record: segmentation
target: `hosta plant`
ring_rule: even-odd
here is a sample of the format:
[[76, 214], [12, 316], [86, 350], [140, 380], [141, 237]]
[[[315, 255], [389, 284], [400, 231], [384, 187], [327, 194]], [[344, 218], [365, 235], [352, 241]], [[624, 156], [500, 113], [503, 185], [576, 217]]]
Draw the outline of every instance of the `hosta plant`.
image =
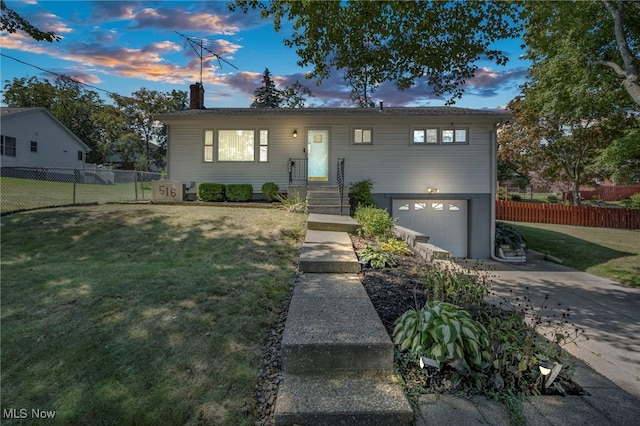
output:
[[429, 302], [424, 308], [418, 311], [413, 309], [409, 310], [396, 320], [393, 334], [394, 344], [398, 345], [401, 351], [408, 351], [416, 357], [425, 356], [436, 360], [441, 364], [448, 361], [463, 361], [480, 369], [486, 367], [489, 354], [486, 350], [489, 345], [487, 332], [483, 325], [474, 320], [469, 312], [455, 305], [444, 302]]
[[392, 256], [389, 252], [371, 246], [367, 246], [367, 247], [358, 252], [360, 261], [365, 264], [369, 264], [372, 268], [377, 269], [381, 269], [388, 265], [389, 266], [395, 266], [396, 264]]
[[391, 238], [384, 242], [380, 243], [381, 249], [393, 254], [403, 255], [408, 256], [414, 255], [412, 251], [409, 247], [406, 241], [395, 238]]

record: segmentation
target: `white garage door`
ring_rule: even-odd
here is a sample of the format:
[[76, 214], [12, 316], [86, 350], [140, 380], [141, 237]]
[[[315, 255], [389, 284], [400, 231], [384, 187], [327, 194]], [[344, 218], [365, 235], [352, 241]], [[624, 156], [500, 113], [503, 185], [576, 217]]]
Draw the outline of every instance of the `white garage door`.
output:
[[430, 237], [429, 242], [450, 252], [455, 257], [467, 257], [467, 200], [394, 200], [392, 216], [397, 219], [398, 225], [420, 232]]

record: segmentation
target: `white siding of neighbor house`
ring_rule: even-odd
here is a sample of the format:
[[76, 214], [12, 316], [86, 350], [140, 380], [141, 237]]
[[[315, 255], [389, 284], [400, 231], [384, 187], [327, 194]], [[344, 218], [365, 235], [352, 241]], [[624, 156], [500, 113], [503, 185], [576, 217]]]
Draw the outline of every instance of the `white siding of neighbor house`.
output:
[[[345, 158], [345, 184], [369, 178], [374, 181], [374, 193], [425, 193], [428, 186], [438, 188], [440, 192], [449, 194], [490, 193], [493, 180], [490, 165], [490, 145], [493, 123], [488, 123], [486, 117], [470, 117], [459, 115], [430, 117], [414, 116], [356, 116], [346, 114], [333, 116], [316, 115], [244, 116], [220, 115], [205, 115], [166, 121], [169, 126], [168, 174], [171, 179], [185, 181], [227, 183], [251, 183], [257, 193], [264, 182], [276, 182], [283, 190], [288, 184], [287, 163], [288, 157], [299, 158], [304, 157], [306, 129], [328, 129], [330, 133], [329, 170], [329, 183], [335, 183], [337, 157]], [[207, 163], [203, 162], [203, 137], [205, 129], [269, 129], [269, 161], [265, 163], [219, 162]], [[413, 127], [451, 127], [452, 122], [456, 128], [468, 128], [469, 144], [413, 145], [409, 139]], [[353, 128], [373, 128], [373, 144], [353, 145], [352, 140]], [[297, 138], [291, 137], [294, 129], [299, 133]]]
[[[1, 131], [2, 135], [16, 138], [16, 157], [3, 155], [1, 161], [3, 167], [49, 167], [83, 169], [86, 155], [87, 147], [82, 145], [62, 126], [43, 110], [33, 110], [6, 115], [2, 114]], [[37, 152], [31, 152], [31, 141], [37, 142]], [[78, 151], [83, 151], [83, 160], [78, 160]]]

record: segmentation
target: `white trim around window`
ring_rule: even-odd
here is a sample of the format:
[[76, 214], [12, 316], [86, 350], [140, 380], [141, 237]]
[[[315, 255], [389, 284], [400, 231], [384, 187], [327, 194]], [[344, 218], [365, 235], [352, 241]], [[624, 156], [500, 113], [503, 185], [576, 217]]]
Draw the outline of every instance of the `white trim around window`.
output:
[[203, 137], [203, 162], [207, 163], [220, 162], [268, 162], [269, 156], [269, 131], [265, 129], [205, 129]]
[[352, 132], [353, 138], [353, 144], [360, 145], [369, 145], [373, 144], [373, 128], [355, 127], [357, 128], [353, 128], [353, 134]]
[[415, 126], [411, 128], [410, 139], [410, 144], [415, 145], [458, 144], [469, 144], [469, 128], [446, 127], [442, 128], [436, 127], [421, 127]]

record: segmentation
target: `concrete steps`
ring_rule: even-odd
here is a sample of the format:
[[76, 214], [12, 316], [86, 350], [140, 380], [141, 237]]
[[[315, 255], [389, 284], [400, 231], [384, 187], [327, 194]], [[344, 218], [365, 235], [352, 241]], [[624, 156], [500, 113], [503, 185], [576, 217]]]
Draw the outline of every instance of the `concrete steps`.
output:
[[307, 234], [300, 257], [299, 268], [301, 272], [316, 272], [301, 274], [293, 292], [281, 345], [283, 372], [283, 380], [279, 386], [274, 415], [275, 425], [323, 425], [412, 425], [413, 412], [393, 371], [393, 344], [359, 278], [360, 266], [347, 231], [312, 229], [311, 225], [335, 227], [344, 226], [354, 232], [358, 224], [349, 217], [315, 214], [310, 214]]
[[353, 249], [349, 235], [345, 232], [328, 231], [308, 230], [299, 258], [299, 268], [300, 272], [315, 273], [357, 273], [361, 271], [361, 266]]
[[336, 186], [331, 186], [311, 187], [311, 186], [307, 188], [307, 208], [309, 213], [313, 213], [335, 215], [339, 215], [344, 214], [349, 215], [349, 208], [348, 197], [345, 204], [341, 209], [338, 187]]
[[284, 373], [309, 373], [345, 371], [393, 370], [393, 345], [368, 296], [356, 274], [304, 274], [295, 287], [282, 340], [282, 360]]
[[339, 232], [356, 233], [359, 226], [357, 222], [347, 214], [343, 216], [327, 214], [309, 213], [307, 221], [307, 229], [311, 230], [334, 231]]

